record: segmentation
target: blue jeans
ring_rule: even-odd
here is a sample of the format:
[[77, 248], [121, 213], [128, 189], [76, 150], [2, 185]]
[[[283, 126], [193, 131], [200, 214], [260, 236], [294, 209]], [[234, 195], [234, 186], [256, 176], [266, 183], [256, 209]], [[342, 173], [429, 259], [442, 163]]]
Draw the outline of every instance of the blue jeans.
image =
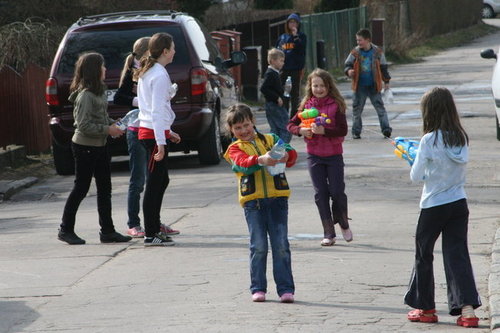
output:
[[292, 134], [286, 129], [289, 119], [288, 113], [286, 109], [273, 102], [266, 102], [265, 105], [266, 117], [270, 126], [271, 132], [275, 134], [283, 140], [284, 142], [289, 143], [291, 140]]
[[392, 132], [392, 128], [390, 127], [388, 118], [387, 113], [384, 106], [381, 93], [376, 91], [375, 86], [359, 86], [357, 90], [353, 96], [353, 102], [352, 106], [353, 110], [353, 114], [352, 135], [360, 135], [362, 130], [362, 121], [361, 117], [365, 104], [367, 97], [369, 97], [371, 102], [377, 113], [379, 119], [380, 127], [382, 132]]
[[126, 134], [128, 147], [129, 159], [130, 177], [128, 195], [128, 221], [127, 223], [129, 228], [140, 226], [140, 219], [139, 215], [140, 209], [140, 197], [144, 187], [146, 175], [147, 157], [146, 149], [138, 139], [138, 132], [127, 130]]
[[279, 297], [285, 293], [294, 293], [295, 290], [291, 266], [291, 256], [288, 239], [287, 221], [288, 215], [288, 199], [284, 197], [258, 199], [249, 201], [244, 204], [244, 211], [250, 235], [250, 266], [251, 284], [250, 289], [252, 294], [258, 291], [267, 292], [267, 287], [266, 268], [268, 249], [268, 234], [271, 245], [273, 261], [273, 274]]

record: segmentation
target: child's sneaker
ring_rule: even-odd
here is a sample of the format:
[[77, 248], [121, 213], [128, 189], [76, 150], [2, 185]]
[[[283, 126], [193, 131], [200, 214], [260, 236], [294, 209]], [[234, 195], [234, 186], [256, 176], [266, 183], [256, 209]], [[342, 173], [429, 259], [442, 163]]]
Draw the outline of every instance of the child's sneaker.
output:
[[133, 238], [129, 236], [125, 236], [115, 231], [116, 232], [107, 233], [105, 234], [101, 232], [99, 234], [101, 243], [119, 243], [126, 242], [130, 241]]
[[479, 320], [478, 317], [468, 317], [460, 316], [457, 320], [457, 324], [458, 326], [467, 327], [478, 327]]
[[138, 226], [128, 229], [127, 234], [134, 238], [142, 238], [145, 236], [145, 232], [141, 226]]
[[346, 242], [351, 242], [353, 240], [353, 236], [351, 231], [350, 228], [345, 229], [341, 228], [341, 230], [343, 237]]
[[58, 239], [71, 245], [81, 245], [85, 244], [85, 240], [83, 239], [82, 239], [73, 232], [66, 232], [62, 230], [59, 230], [58, 235]]
[[321, 242], [321, 246], [333, 246], [335, 243], [335, 238], [324, 238]]
[[170, 236], [171, 235], [176, 235], [180, 234], [180, 231], [178, 230], [173, 229], [167, 225], [166, 225], [162, 223], [160, 226], [160, 231], [165, 234]]
[[145, 237], [144, 240], [144, 246], [171, 246], [175, 245], [175, 243], [172, 238], [160, 232], [153, 237]]
[[294, 295], [291, 293], [284, 293], [280, 298], [281, 303], [293, 303], [294, 301]]
[[438, 320], [438, 316], [434, 313], [436, 313], [436, 309], [426, 310], [416, 309], [408, 312], [407, 317], [408, 320], [412, 322], [436, 323]]
[[252, 294], [252, 301], [255, 302], [264, 302], [265, 300], [265, 293], [261, 291], [258, 291]]

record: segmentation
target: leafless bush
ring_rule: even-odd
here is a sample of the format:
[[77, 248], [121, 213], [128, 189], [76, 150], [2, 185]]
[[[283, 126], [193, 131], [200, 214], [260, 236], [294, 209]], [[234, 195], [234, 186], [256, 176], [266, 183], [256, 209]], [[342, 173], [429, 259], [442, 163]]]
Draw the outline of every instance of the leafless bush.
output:
[[234, 1], [236, 2], [231, 2], [212, 6], [205, 12], [204, 19], [205, 24], [209, 30], [213, 30], [241, 23], [257, 21], [290, 14], [290, 9], [280, 10], [257, 10], [253, 9], [252, 1]]
[[409, 51], [414, 47], [421, 44], [425, 40], [424, 33], [420, 32], [416, 32], [408, 36], [396, 39], [390, 43], [389, 47], [386, 48], [385, 51], [392, 58], [397, 61], [402, 60], [409, 59], [410, 55], [409, 56]]
[[16, 22], [0, 27], [0, 49], [3, 51], [0, 54], [0, 68], [7, 64], [21, 73], [29, 63], [33, 63], [43, 67], [49, 67], [52, 61], [54, 54], [61, 39], [66, 29], [62, 27], [53, 25], [49, 20], [39, 20], [35, 18], [30, 18], [23, 22]]

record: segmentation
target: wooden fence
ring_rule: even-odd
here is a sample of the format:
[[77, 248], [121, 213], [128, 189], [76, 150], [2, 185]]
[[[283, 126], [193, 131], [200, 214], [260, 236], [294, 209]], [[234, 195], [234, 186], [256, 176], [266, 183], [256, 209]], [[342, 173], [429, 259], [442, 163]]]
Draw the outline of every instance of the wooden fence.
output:
[[23, 73], [19, 73], [9, 66], [5, 66], [0, 69], [0, 147], [4, 148], [9, 145], [15, 144], [25, 146], [27, 154], [35, 154], [48, 151], [50, 148], [50, 139], [48, 111], [44, 97], [45, 91], [45, 82], [49, 74], [48, 70], [32, 64], [30, 64]]

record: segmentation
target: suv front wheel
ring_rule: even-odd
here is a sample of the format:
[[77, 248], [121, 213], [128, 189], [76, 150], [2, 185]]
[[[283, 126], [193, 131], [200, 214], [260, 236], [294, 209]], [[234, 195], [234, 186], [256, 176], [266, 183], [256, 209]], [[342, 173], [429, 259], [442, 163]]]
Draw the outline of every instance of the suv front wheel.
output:
[[198, 154], [199, 160], [201, 164], [210, 165], [220, 164], [219, 163], [221, 159], [222, 151], [222, 143], [220, 135], [220, 128], [218, 116], [215, 113], [211, 124], [207, 132], [201, 139], [198, 146]]

